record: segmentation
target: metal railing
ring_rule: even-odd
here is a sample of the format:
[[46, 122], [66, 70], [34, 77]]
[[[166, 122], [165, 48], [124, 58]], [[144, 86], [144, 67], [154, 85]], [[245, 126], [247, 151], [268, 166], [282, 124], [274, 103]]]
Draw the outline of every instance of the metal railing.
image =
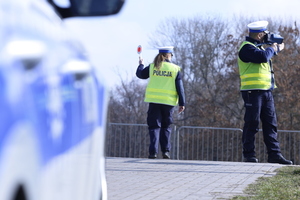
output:
[[[241, 140], [242, 136], [242, 130], [238, 128], [225, 128], [207, 127], [185, 126], [180, 127], [172, 126], [171, 144], [172, 148], [170, 153], [172, 159], [189, 160], [231, 161], [236, 162], [242, 161], [242, 144]], [[107, 127], [106, 144], [106, 156], [112, 157], [148, 158], [148, 153], [149, 143], [148, 126], [145, 124], [133, 124], [109, 123]], [[300, 164], [300, 131], [278, 130], [278, 140], [279, 140], [282, 153], [287, 159], [292, 159], [295, 164]], [[263, 135], [261, 129], [256, 135], [255, 148], [257, 157], [260, 162], [267, 162], [267, 152], [263, 140]], [[159, 153], [158, 158], [162, 158]]]
[[177, 136], [177, 159], [188, 160], [201, 160], [224, 161], [241, 161], [242, 157], [242, 149], [240, 136], [243, 130], [235, 128], [225, 128], [205, 127], [183, 126], [178, 128], [176, 132]]

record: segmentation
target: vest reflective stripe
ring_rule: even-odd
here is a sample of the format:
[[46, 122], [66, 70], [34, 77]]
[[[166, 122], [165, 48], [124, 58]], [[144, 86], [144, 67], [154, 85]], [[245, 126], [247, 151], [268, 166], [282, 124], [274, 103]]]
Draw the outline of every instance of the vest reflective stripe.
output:
[[[271, 88], [272, 84], [271, 85], [272, 77], [270, 66], [268, 62], [264, 63], [250, 63], [252, 62], [247, 63], [243, 62], [239, 57], [238, 59], [238, 63], [240, 76], [241, 84], [240, 90], [256, 90], [254, 89], [261, 90], [267, 90]], [[244, 41], [241, 46], [240, 49], [246, 44], [249, 44], [255, 46], [254, 44], [246, 41]]]
[[261, 76], [267, 78], [270, 76], [266, 74], [262, 74], [254, 73], [252, 74], [247, 74], [241, 75], [241, 78], [247, 78]]
[[180, 70], [179, 66], [176, 65], [171, 63], [165, 62], [163, 62], [161, 67], [158, 71], [155, 67], [154, 69], [154, 64], [151, 64], [149, 69], [150, 77], [149, 82], [146, 89], [145, 98], [145, 102], [157, 103], [175, 106], [178, 104], [178, 95], [176, 90], [175, 81], [177, 75], [179, 70]]

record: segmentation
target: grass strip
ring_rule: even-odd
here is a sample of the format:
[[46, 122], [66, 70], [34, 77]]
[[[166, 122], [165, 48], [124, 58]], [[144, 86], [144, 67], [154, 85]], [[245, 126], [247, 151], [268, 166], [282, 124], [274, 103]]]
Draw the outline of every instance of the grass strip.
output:
[[271, 177], [260, 177], [255, 183], [251, 184], [244, 190], [245, 196], [237, 196], [231, 199], [234, 200], [300, 200], [300, 166], [284, 166], [286, 167], [279, 168], [275, 170], [276, 173], [277, 174]]

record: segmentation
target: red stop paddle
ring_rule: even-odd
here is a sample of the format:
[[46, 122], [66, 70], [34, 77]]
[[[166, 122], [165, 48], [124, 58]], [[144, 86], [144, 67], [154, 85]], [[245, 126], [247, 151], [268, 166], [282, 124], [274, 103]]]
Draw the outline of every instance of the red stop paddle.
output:
[[137, 49], [137, 53], [139, 54], [139, 58], [141, 58], [142, 48], [142, 46], [140, 44]]

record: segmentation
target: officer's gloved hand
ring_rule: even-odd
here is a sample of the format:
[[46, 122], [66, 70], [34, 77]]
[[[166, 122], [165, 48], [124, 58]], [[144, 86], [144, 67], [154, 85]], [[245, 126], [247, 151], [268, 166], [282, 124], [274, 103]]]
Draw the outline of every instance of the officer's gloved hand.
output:
[[284, 48], [284, 43], [280, 43], [282, 44], [277, 44], [278, 46], [276, 47], [280, 50], [278, 51], [282, 51]]
[[185, 110], [185, 106], [179, 106], [178, 114], [179, 114]]
[[274, 42], [271, 46], [274, 50], [276, 53], [277, 53], [284, 49], [284, 43], [279, 44], [275, 43]]
[[139, 64], [144, 64], [143, 58], [140, 57], [139, 60]]

